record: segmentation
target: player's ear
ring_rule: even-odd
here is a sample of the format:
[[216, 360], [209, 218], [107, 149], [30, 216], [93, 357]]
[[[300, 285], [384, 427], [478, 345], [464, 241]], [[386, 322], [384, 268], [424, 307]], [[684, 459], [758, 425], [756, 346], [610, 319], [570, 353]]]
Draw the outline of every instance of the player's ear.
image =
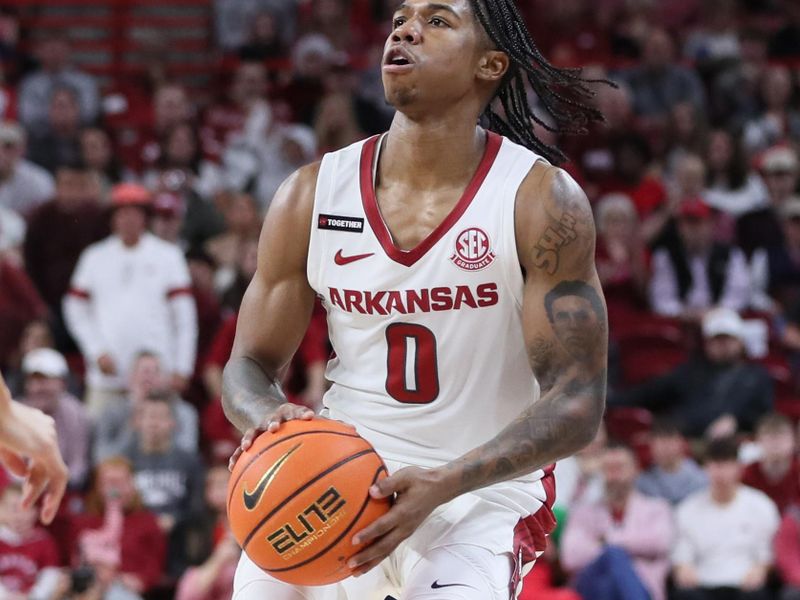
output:
[[498, 50], [487, 50], [480, 59], [478, 66], [477, 75], [479, 79], [489, 82], [499, 82], [504, 77], [510, 66], [510, 59], [506, 53]]

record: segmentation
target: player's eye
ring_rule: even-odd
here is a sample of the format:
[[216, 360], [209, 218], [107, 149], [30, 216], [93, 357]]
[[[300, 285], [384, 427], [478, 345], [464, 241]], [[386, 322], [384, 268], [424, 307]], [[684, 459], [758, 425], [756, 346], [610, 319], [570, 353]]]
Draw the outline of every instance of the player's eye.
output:
[[402, 26], [406, 21], [407, 20], [403, 17], [398, 17], [393, 20], [393, 27], [396, 29]]
[[448, 23], [439, 17], [433, 17], [429, 22], [435, 27], [447, 27]]

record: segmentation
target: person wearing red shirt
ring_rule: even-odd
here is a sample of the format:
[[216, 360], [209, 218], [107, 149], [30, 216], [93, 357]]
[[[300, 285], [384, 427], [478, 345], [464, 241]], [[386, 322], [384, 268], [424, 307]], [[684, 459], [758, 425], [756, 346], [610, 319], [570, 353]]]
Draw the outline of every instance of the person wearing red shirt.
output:
[[782, 514], [792, 504], [800, 499], [800, 466], [796, 457], [796, 442], [792, 422], [786, 417], [776, 413], [771, 413], [764, 416], [759, 422], [756, 428], [756, 441], [762, 453], [759, 461], [749, 465], [744, 472], [742, 482], [763, 492], [773, 500]]
[[59, 562], [58, 551], [54, 540], [46, 530], [36, 527], [36, 509], [31, 507], [26, 508], [21, 504], [22, 490], [19, 485], [11, 483], [0, 494], [0, 597], [6, 600], [21, 600], [34, 597], [46, 597], [52, 590], [46, 588], [57, 580], [57, 569]]
[[131, 465], [125, 458], [113, 457], [100, 463], [96, 469], [93, 486], [87, 497], [85, 513], [73, 516], [68, 542], [71, 549], [73, 567], [88, 566], [95, 572], [96, 585], [121, 586], [135, 593], [142, 594], [154, 588], [161, 578], [164, 570], [166, 543], [155, 516], [144, 508], [136, 489]]
[[29, 323], [46, 315], [47, 310], [33, 283], [23, 269], [0, 255], [0, 366], [6, 367], [17, 348], [23, 331]]

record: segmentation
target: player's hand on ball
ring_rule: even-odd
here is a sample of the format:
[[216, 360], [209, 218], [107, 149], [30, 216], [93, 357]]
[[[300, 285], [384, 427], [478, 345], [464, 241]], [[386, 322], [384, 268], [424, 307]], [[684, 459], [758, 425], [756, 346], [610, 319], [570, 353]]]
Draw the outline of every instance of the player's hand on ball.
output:
[[290, 403], [284, 403], [274, 412], [265, 418], [257, 427], [247, 430], [243, 436], [240, 444], [231, 457], [229, 463], [229, 470], [233, 470], [233, 468], [240, 455], [250, 447], [255, 439], [264, 432], [275, 433], [280, 427], [281, 423], [293, 420], [310, 420], [316, 415], [313, 411], [307, 407]]
[[385, 498], [395, 495], [395, 501], [389, 512], [355, 535], [353, 539], [353, 545], [367, 542], [368, 546], [349, 560], [348, 565], [356, 576], [362, 575], [376, 566], [394, 551], [400, 543], [409, 537], [431, 513], [437, 507], [450, 499], [442, 479], [436, 469], [423, 469], [415, 467], [407, 467], [373, 485], [369, 492], [373, 498]]

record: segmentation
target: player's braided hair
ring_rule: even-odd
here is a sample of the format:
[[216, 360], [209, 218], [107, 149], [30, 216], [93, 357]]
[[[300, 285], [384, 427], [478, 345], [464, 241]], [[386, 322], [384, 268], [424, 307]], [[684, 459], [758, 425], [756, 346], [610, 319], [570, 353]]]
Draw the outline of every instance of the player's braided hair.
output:
[[[558, 148], [545, 143], [536, 136], [533, 129], [534, 122], [552, 132], [571, 134], [585, 134], [589, 123], [603, 120], [602, 112], [584, 103], [595, 95], [586, 84], [601, 82], [582, 78], [580, 69], [558, 68], [547, 61], [536, 46], [513, 0], [470, 0], [474, 13], [496, 47], [507, 54], [511, 61], [510, 68], [496, 94], [483, 113], [488, 128], [540, 154], [556, 165], [567, 158]], [[528, 98], [526, 81], [531, 85], [546, 112], [556, 125], [551, 125], [536, 115]], [[496, 100], [502, 105], [505, 118], [496, 111]]]

